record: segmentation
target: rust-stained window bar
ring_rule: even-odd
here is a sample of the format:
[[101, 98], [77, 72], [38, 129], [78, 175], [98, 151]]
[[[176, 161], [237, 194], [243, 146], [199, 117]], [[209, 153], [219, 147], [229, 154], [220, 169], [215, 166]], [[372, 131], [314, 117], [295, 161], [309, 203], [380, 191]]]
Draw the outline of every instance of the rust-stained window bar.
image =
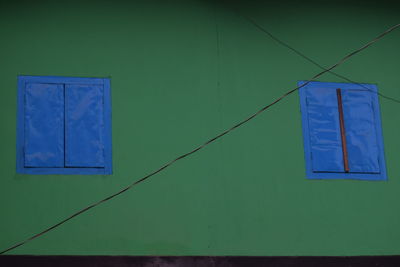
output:
[[340, 128], [341, 137], [342, 147], [343, 156], [344, 170], [347, 174], [349, 171], [348, 156], [346, 140], [346, 135], [344, 123], [344, 119], [342, 102], [342, 98], [341, 89], [339, 88], [337, 89], [336, 89], [338, 105], [339, 116]]

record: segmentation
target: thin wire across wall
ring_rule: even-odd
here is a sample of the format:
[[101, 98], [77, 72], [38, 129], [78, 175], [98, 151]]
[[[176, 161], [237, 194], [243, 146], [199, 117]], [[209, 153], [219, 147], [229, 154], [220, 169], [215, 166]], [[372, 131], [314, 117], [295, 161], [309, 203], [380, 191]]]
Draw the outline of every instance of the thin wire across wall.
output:
[[[259, 24], [254, 20], [251, 18], [247, 16], [242, 14], [236, 10], [237, 15], [238, 14], [245, 19], [262, 32], [281, 45], [287, 48], [308, 61], [319, 68], [323, 70], [326, 70], [326, 68], [297, 49], [282, 40], [273, 34], [268, 30], [264, 27]], [[341, 79], [357, 85], [365, 89], [374, 93], [376, 93], [381, 97], [392, 101], [400, 104], [400, 100], [394, 98], [383, 94], [379, 92], [374, 91], [362, 84], [354, 81], [345, 76], [333, 71], [329, 71], [331, 74]]]
[[122, 194], [144, 181], [168, 168], [176, 162], [185, 158], [195, 153], [224, 136], [230, 132], [240, 127], [256, 117], [263, 112], [283, 99], [321, 76], [326, 73], [329, 72], [342, 64], [350, 58], [367, 48], [394, 30], [400, 27], [400, 23], [391, 27], [358, 49], [350, 53], [328, 68], [315, 75], [302, 85], [290, 90], [269, 104], [263, 107], [245, 119], [228, 129], [207, 141], [201, 145], [186, 153], [177, 157], [156, 170], [143, 177], [117, 192], [80, 210], [57, 223], [23, 241], [16, 244], [0, 252], [0, 255], [10, 251], [19, 247], [43, 235], [60, 226], [70, 220], [89, 210]]

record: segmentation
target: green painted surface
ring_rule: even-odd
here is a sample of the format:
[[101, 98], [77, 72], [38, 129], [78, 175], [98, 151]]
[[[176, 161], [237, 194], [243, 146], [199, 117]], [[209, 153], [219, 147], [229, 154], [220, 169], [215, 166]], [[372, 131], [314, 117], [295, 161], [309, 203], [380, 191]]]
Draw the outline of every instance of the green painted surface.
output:
[[[295, 86], [298, 80], [308, 79], [320, 70], [293, 53], [278, 45], [225, 6], [195, 0], [170, 3], [152, 1], [66, 2], [0, 3], [0, 138], [2, 142], [0, 153], [0, 250], [26, 238], [85, 206], [114, 192], [232, 125]], [[381, 98], [381, 106], [389, 182], [348, 181], [308, 181], [305, 176], [298, 94], [294, 94], [252, 122], [191, 157], [182, 161], [123, 195], [71, 221], [50, 233], [15, 250], [15, 254], [203, 255], [353, 255], [400, 254], [400, 215], [398, 208], [400, 189], [398, 154], [400, 149], [398, 116], [400, 105]], [[114, 175], [109, 176], [44, 176], [20, 175], [15, 173], [16, 83], [18, 74], [96, 77], [112, 77]], [[399, 8], [382, 3], [357, 5], [323, 2], [310, 4], [285, 2], [280, 4], [247, 4], [239, 8], [283, 39], [325, 65], [329, 65], [399, 21]], [[381, 92], [400, 99], [399, 59], [400, 31], [396, 31], [336, 70], [359, 82], [377, 83]], [[331, 75], [325, 75], [321, 81], [341, 81]]]

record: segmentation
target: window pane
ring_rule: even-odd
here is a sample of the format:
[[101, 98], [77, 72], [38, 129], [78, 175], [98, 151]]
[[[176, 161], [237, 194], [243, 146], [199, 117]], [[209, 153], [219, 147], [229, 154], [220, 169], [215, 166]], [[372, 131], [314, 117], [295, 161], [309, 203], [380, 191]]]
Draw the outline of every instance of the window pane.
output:
[[372, 100], [371, 95], [375, 93], [365, 90], [350, 90], [342, 90], [344, 118], [349, 161], [350, 172], [376, 173], [380, 172], [378, 157], [379, 153], [377, 138]]
[[66, 85], [66, 144], [66, 167], [104, 167], [103, 126], [103, 85]]
[[25, 140], [24, 157], [25, 167], [64, 167], [64, 94], [63, 85], [57, 84], [50, 84], [28, 83], [25, 90]]
[[337, 102], [336, 89], [320, 87], [316, 88], [311, 88], [307, 89], [307, 101], [309, 126], [310, 132], [309, 131], [311, 149], [312, 165], [313, 172], [344, 172], [343, 161], [343, 156], [340, 132], [338, 108]]

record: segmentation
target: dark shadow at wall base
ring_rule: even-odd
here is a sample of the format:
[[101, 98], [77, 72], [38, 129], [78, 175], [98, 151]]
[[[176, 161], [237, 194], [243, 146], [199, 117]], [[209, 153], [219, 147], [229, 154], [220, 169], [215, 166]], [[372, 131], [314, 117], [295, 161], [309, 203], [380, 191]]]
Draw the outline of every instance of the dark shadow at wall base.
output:
[[341, 257], [314, 257], [310, 256], [292, 257], [254, 257], [232, 256], [227, 257], [223, 256], [213, 257], [203, 256], [166, 257], [146, 256], [0, 256], [0, 266], [5, 266], [10, 267], [19, 266], [30, 267], [28, 266], [53, 267], [71, 267], [69, 266], [78, 267], [82, 266], [89, 267], [112, 267], [116, 266], [121, 267], [133, 266], [148, 267], [153, 266], [164, 267], [201, 267], [203, 266], [212, 267], [261, 266], [281, 267], [306, 266], [308, 267], [319, 266], [329, 267], [334, 266], [357, 267], [373, 267], [400, 266], [400, 256], [363, 256]]

